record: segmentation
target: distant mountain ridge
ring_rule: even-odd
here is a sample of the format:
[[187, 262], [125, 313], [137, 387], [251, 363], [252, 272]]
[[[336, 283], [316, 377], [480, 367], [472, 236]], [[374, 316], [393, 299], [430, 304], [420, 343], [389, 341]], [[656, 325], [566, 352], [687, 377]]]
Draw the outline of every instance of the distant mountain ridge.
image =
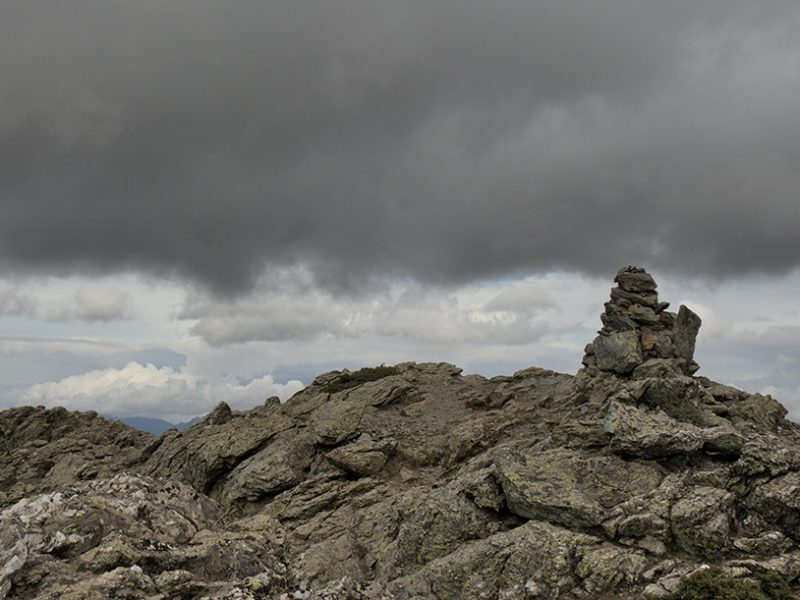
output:
[[[507, 376], [464, 375], [450, 363], [415, 363], [324, 373], [283, 404], [275, 397], [248, 411], [234, 411], [221, 402], [203, 421], [185, 430], [167, 430], [159, 438], [94, 414], [27, 406], [0, 412], [0, 600], [190, 599], [195, 600], [628, 600], [680, 598], [774, 600], [797, 597], [800, 586], [800, 428], [773, 397], [745, 392], [698, 375], [693, 355], [700, 319], [685, 306], [672, 314], [657, 297], [655, 281], [641, 268], [620, 269], [596, 339], [585, 348], [584, 366], [575, 376], [532, 367]], [[691, 585], [719, 591], [715, 596], [689, 593]]]
[[184, 430], [202, 421], [204, 417], [196, 417], [189, 421], [174, 424], [165, 420], [154, 418], [134, 416], [128, 417], [118, 417], [107, 415], [103, 416], [108, 419], [119, 421], [135, 429], [146, 432], [158, 437], [166, 431], [170, 429]]

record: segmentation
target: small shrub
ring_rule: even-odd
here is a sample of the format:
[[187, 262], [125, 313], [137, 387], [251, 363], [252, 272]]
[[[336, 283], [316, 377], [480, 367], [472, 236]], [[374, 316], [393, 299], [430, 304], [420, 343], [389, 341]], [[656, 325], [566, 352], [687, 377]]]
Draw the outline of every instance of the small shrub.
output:
[[779, 574], [775, 572], [768, 572], [755, 575], [754, 579], [738, 579], [724, 576], [720, 568], [711, 568], [694, 574], [682, 581], [678, 590], [674, 593], [663, 598], [663, 600], [793, 600], [797, 597], [792, 593], [785, 579]]
[[792, 592], [786, 580], [779, 573], [772, 571], [757, 574], [756, 578], [761, 585], [762, 589], [770, 600], [796, 600], [797, 596]]
[[354, 372], [343, 374], [333, 381], [325, 386], [325, 390], [330, 393], [334, 393], [356, 387], [364, 383], [381, 379], [393, 375], [398, 374], [399, 370], [395, 367], [390, 367], [382, 365], [375, 367], [366, 367]]

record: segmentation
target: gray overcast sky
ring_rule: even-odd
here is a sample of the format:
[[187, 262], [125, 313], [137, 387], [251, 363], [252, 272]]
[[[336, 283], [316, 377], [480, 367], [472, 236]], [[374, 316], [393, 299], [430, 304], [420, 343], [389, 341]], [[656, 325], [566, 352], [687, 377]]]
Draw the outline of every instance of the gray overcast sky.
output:
[[0, 355], [0, 403], [53, 402], [125, 412], [185, 415], [227, 396], [243, 405], [269, 391], [287, 395], [320, 368], [413, 358], [456, 360], [475, 370], [508, 371], [533, 363], [574, 371], [584, 342], [590, 339], [612, 275], [624, 263], [644, 264], [674, 292], [667, 300], [690, 301], [706, 310], [707, 361], [715, 375], [800, 400], [797, 330], [800, 253], [800, 7], [796, 0], [308, 0], [3, 0], [0, 4]]
[[486, 277], [561, 269], [604, 275], [624, 262], [640, 262], [669, 271], [721, 278], [751, 272], [787, 272], [800, 262], [800, 124], [798, 71], [800, 8], [796, 1], [706, 0], [500, 0], [312, 1], [122, 0], [5, 0], [0, 7], [0, 260], [7, 271], [18, 273], [112, 273], [121, 269], [183, 276], [229, 296], [247, 289], [265, 267], [306, 266], [320, 285], [356, 289], [378, 277], [406, 277], [425, 282], [466, 282]]

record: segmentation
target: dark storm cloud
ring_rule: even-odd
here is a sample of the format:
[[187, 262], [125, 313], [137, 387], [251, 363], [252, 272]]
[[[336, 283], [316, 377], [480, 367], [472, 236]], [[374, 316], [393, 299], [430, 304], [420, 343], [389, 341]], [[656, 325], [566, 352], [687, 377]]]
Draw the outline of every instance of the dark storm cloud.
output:
[[471, 0], [338, 1], [82, 0], [68, 3], [10, 0], [0, 4], [0, 266], [17, 273], [107, 272], [124, 269], [187, 277], [225, 293], [245, 289], [264, 268], [308, 265], [324, 286], [352, 286], [376, 276], [406, 276], [425, 281], [453, 281], [554, 268], [606, 274], [627, 261], [682, 273], [729, 275], [752, 271], [781, 272], [800, 265], [800, 129], [798, 65], [800, 10], [796, 2], [608, 0], [483, 1]]

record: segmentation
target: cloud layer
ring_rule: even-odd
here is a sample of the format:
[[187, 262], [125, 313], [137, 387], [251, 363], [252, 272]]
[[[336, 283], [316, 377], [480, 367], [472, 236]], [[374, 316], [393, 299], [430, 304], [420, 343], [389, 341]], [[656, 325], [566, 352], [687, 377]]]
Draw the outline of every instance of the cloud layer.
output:
[[[546, 335], [564, 331], [562, 309], [544, 281], [519, 281], [457, 289], [426, 287], [415, 284], [397, 285], [387, 291], [374, 291], [370, 294], [338, 295], [302, 284], [307, 275], [301, 273], [297, 282], [285, 276], [282, 285], [261, 285], [248, 294], [236, 299], [219, 299], [212, 295], [194, 294], [181, 312], [180, 318], [194, 323], [189, 331], [214, 346], [260, 341], [277, 342], [291, 340], [310, 342], [326, 336], [342, 339], [354, 339], [372, 336], [410, 340], [417, 343], [437, 345], [458, 344], [531, 344]], [[564, 281], [564, 292], [576, 286], [575, 281]]]
[[800, 119], [795, 100], [800, 94], [798, 64], [800, 9], [794, 0], [754, 3], [743, 0], [636, 0], [454, 1], [322, 0], [219, 3], [211, 0], [76, 1], [68, 4], [11, 0], [0, 5], [0, 177], [0, 267], [21, 273], [106, 272], [129, 270], [184, 276], [228, 295], [249, 288], [264, 270], [304, 264], [326, 288], [352, 291], [377, 278], [408, 277], [422, 282], [455, 283], [506, 274], [558, 269], [607, 274], [623, 263], [636, 262], [666, 271], [721, 277], [750, 272], [784, 272], [800, 264], [800, 203]]
[[174, 420], [208, 413], [219, 401], [225, 401], [234, 409], [250, 408], [262, 402], [269, 396], [277, 395], [284, 400], [304, 387], [299, 381], [291, 381], [285, 384], [275, 383], [269, 375], [245, 383], [225, 381], [211, 383], [188, 373], [177, 371], [169, 367], [158, 368], [151, 364], [142, 364], [133, 362], [120, 369], [110, 368], [67, 377], [58, 381], [32, 385], [18, 396], [21, 404], [53, 406], [64, 406], [72, 410], [94, 410], [106, 415], [123, 416], [151, 415]]
[[133, 315], [133, 299], [131, 293], [121, 289], [119, 280], [110, 286], [107, 282], [87, 281], [75, 286], [75, 278], [52, 279], [48, 281], [32, 279], [22, 282], [0, 279], [0, 317], [7, 316], [33, 317], [52, 322], [76, 322], [91, 323], [130, 319]]

